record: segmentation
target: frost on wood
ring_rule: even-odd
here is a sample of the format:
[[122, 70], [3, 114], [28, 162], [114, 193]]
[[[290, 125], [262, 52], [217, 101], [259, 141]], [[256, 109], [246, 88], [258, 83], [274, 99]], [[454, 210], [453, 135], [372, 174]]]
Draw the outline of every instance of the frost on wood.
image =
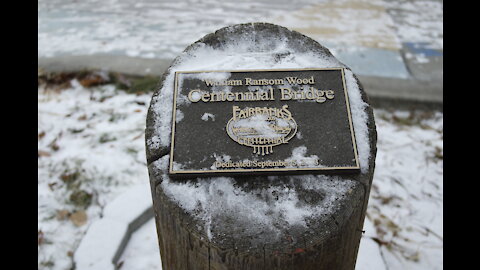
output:
[[[329, 219], [334, 212], [347, 200], [346, 195], [358, 189], [359, 183], [355, 181], [320, 175], [289, 176], [287, 181], [278, 181], [282, 177], [271, 176], [264, 180], [267, 187], [249, 188], [247, 183], [243, 185], [231, 178], [220, 177], [183, 182], [171, 181], [165, 172], [161, 186], [165, 193], [169, 197], [202, 224], [203, 228], [197, 228], [205, 234], [211, 240], [216, 235], [224, 233], [241, 232], [245, 235], [262, 232], [260, 239], [267, 238], [271, 240], [277, 239], [293, 227], [307, 227], [315, 220]], [[166, 155], [152, 164], [157, 171], [167, 171], [169, 155]], [[235, 227], [228, 227], [235, 224]]]

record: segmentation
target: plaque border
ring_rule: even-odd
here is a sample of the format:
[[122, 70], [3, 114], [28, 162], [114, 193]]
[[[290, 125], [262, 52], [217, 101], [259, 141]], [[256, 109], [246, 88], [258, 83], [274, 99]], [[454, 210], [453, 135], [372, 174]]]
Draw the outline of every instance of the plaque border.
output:
[[[192, 176], [206, 176], [215, 174], [229, 176], [227, 175], [236, 176], [253, 172], [255, 173], [266, 174], [270, 172], [286, 172], [294, 174], [302, 174], [309, 171], [313, 173], [317, 171], [328, 172], [340, 171], [347, 172], [356, 171], [360, 169], [354, 129], [353, 123], [352, 123], [348, 92], [346, 86], [345, 76], [343, 67], [336, 67], [332, 68], [309, 68], [277, 69], [233, 70], [207, 70], [185, 71], [175, 71], [174, 82], [174, 86], [172, 114], [171, 140], [170, 145], [169, 170], [169, 176], [176, 176], [185, 175]], [[355, 166], [337, 167], [284, 168], [252, 169], [239, 169], [205, 170], [195, 170], [173, 171], [174, 146], [176, 115], [176, 102], [178, 87], [178, 75], [182, 73], [202, 73], [225, 72], [247, 72], [290, 71], [317, 71], [320, 70], [341, 70], [342, 81], [344, 92], [348, 118], [351, 135], [355, 159]]]

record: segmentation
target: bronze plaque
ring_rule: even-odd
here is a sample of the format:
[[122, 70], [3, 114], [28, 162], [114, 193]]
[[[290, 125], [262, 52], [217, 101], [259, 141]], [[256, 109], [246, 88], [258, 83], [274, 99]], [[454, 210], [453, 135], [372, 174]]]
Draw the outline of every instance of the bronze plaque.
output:
[[359, 172], [359, 165], [348, 97], [346, 90], [343, 67], [323, 69], [252, 70], [212, 71], [182, 71], [175, 74], [171, 144], [169, 174], [173, 176], [201, 176], [279, 174]]

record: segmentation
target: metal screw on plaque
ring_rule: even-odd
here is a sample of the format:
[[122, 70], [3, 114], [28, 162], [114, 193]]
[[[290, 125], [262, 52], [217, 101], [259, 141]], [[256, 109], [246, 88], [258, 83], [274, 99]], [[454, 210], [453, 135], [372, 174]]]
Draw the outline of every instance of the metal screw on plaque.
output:
[[356, 261], [374, 171], [376, 152], [376, 131], [373, 112], [362, 86], [351, 70], [332, 55], [329, 50], [310, 38], [280, 26], [264, 23], [250, 23], [226, 27], [206, 36], [188, 47], [173, 62], [163, 76], [150, 104], [146, 126], [146, 151], [160, 252], [163, 269], [354, 269]]

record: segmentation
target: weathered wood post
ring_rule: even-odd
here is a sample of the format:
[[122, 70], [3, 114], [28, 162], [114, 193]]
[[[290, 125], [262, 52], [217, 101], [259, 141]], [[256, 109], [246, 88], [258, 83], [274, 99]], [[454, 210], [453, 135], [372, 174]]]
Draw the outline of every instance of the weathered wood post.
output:
[[166, 72], [152, 98], [147, 118], [146, 135], [146, 149], [156, 223], [163, 269], [168, 270], [195, 269], [354, 269], [374, 170], [376, 151], [376, 132], [373, 114], [366, 95], [359, 81], [349, 68], [340, 62], [323, 46], [300, 33], [267, 23], [252, 23], [226, 27], [206, 36], [188, 47], [172, 64]]

